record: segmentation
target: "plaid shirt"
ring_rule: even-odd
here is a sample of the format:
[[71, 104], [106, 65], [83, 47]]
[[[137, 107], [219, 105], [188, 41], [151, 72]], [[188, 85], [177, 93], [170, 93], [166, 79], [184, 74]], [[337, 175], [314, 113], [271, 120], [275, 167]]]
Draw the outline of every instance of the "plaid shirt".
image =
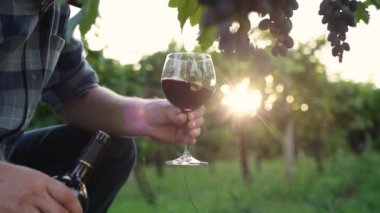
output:
[[58, 5], [49, 0], [0, 0], [0, 160], [6, 160], [14, 147], [13, 138], [17, 137], [27, 127], [31, 120], [37, 105], [41, 101], [50, 105], [55, 111], [59, 111], [62, 106], [68, 99], [82, 95], [97, 84], [98, 80], [96, 74], [83, 57], [83, 49], [81, 43], [73, 39], [67, 42], [63, 39], [65, 27], [69, 18], [70, 9], [68, 5]]

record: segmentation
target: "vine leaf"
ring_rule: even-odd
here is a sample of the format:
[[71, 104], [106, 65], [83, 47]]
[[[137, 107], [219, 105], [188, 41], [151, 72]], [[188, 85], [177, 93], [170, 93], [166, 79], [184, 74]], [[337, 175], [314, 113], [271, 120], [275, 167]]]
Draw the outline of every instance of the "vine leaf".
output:
[[203, 51], [207, 50], [208, 48], [212, 46], [212, 45], [216, 39], [217, 35], [217, 30], [215, 26], [210, 26], [208, 27], [200, 30], [200, 32], [198, 38], [197, 37], [198, 43], [199, 43], [202, 50]]
[[[78, 26], [79, 24], [79, 28], [82, 38], [91, 28], [91, 27], [95, 22], [99, 14], [98, 12], [99, 4], [100, 0], [79, 0], [80, 3], [82, 3], [82, 7], [80, 11], [70, 19], [67, 25], [66, 31], [65, 34], [65, 38], [68, 42], [69, 41], [77, 25]], [[65, 3], [68, 1], [66, 0], [56, 0], [56, 3], [61, 4]]]
[[375, 9], [380, 9], [380, 0], [371, 0], [372, 4], [377, 8]]
[[70, 37], [71, 38], [76, 26], [80, 23], [83, 18], [84, 14], [84, 13], [81, 9], [79, 12], [70, 19], [67, 25], [67, 27], [65, 33], [65, 39], [66, 41], [70, 41]]
[[94, 24], [99, 13], [98, 14], [99, 1], [101, 0], [86, 0], [83, 5], [82, 9], [84, 12], [84, 18], [81, 20], [80, 25], [80, 31], [83, 37], [90, 29], [93, 24]]
[[204, 7], [200, 6], [199, 6], [195, 12], [194, 12], [192, 16], [189, 17], [191, 26], [194, 26], [200, 23], [203, 15], [204, 13]]
[[[200, 5], [199, 5], [197, 0], [170, 0], [169, 3], [169, 7], [173, 8], [177, 8], [178, 14], [178, 19], [180, 23], [181, 30], [183, 30], [184, 25], [188, 19], [189, 19], [191, 26], [194, 26], [200, 23], [204, 12], [204, 8]], [[216, 39], [217, 31], [215, 27], [207, 27], [209, 28], [201, 29], [200, 27], [200, 31], [197, 39], [202, 51], [204, 51], [211, 47], [214, 42]]]
[[362, 2], [358, 2], [357, 9], [355, 12], [355, 18], [357, 23], [360, 23], [358, 22], [362, 21], [367, 24], [369, 23], [370, 15], [367, 9], [368, 5], [368, 4]]
[[187, 20], [190, 18], [191, 25], [193, 26], [199, 23], [200, 17], [202, 13], [202, 12], [198, 10], [200, 6], [197, 1], [198, 0], [170, 0], [169, 3], [169, 7], [173, 8], [177, 8], [178, 14], [178, 21], [179, 19], [181, 29], [183, 29], [183, 27]]

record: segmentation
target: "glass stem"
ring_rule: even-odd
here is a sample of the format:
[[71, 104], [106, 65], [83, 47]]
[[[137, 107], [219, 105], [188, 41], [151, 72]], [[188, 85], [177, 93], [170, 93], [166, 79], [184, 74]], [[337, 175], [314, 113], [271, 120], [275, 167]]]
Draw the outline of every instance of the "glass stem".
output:
[[[189, 151], [188, 144], [184, 144], [184, 148], [183, 155], [190, 156], [191, 156], [190, 149]], [[187, 129], [187, 122], [184, 126], [184, 129], [187, 135], [189, 134], [188, 130]], [[189, 113], [191, 111], [185, 111], [185, 113], [188, 121]]]
[[184, 147], [183, 155], [191, 155], [191, 153], [190, 152], [187, 144], [185, 144]]

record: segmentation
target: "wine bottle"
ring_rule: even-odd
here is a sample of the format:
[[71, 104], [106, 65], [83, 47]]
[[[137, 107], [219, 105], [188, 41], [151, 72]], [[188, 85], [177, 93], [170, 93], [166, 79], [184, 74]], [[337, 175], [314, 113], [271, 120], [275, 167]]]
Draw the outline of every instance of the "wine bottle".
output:
[[57, 176], [56, 179], [62, 182], [74, 192], [77, 196], [80, 202], [84, 212], [86, 212], [88, 205], [88, 196], [86, 186], [85, 184], [89, 177], [92, 170], [94, 170], [96, 162], [99, 157], [104, 150], [108, 143], [108, 135], [102, 131], [98, 130], [95, 134], [91, 139], [91, 140], [80, 156], [74, 168], [63, 176]]

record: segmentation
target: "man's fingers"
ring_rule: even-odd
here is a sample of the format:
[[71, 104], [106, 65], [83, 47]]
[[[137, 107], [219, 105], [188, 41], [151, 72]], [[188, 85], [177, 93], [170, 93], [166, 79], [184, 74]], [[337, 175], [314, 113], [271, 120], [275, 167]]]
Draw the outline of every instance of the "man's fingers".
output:
[[34, 208], [32, 209], [28, 209], [28, 213], [45, 213], [43, 211], [38, 209], [39, 208]]
[[169, 119], [169, 120], [177, 125], [182, 125], [186, 122], [187, 118], [187, 115], [184, 113], [178, 108], [170, 104], [168, 104], [166, 108], [166, 115]]
[[200, 135], [201, 131], [201, 129], [199, 128], [195, 128], [197, 129], [194, 129], [190, 131], [189, 132], [189, 138], [196, 138]]
[[197, 140], [196, 138], [200, 135], [201, 131], [201, 128], [198, 128], [190, 130], [186, 130], [182, 128], [179, 128], [176, 135], [176, 142], [179, 143], [184, 144], [188, 144], [192, 145], [196, 144]]
[[172, 119], [175, 124], [179, 126], [181, 126], [185, 124], [188, 119], [187, 120], [187, 115], [185, 113], [181, 113], [181, 112], [177, 114], [176, 114], [174, 118], [175, 119]]
[[206, 110], [205, 106], [202, 105], [201, 107], [195, 110], [188, 113], [188, 119], [191, 120], [201, 117], [203, 117], [206, 111]]
[[198, 141], [194, 138], [191, 138], [190, 140], [189, 138], [187, 144], [191, 145], [195, 145], [197, 142]]
[[185, 121], [190, 121], [195, 119], [200, 118], [204, 116], [206, 110], [205, 106], [202, 105], [201, 107], [193, 111], [187, 112], [185, 113], [183, 112], [178, 108], [168, 103], [168, 105], [166, 107], [166, 113], [165, 113], [171, 121], [180, 126], [185, 124], [187, 122]]
[[69, 213], [69, 211], [65, 209], [62, 205], [50, 197], [50, 195], [47, 195], [38, 200], [37, 203], [37, 209], [42, 213], [47, 213], [51, 212], [60, 213]]
[[203, 117], [199, 117], [201, 118], [198, 118], [194, 120], [188, 122], [187, 124], [187, 128], [190, 130], [198, 128], [202, 126], [204, 122], [204, 118]]
[[75, 195], [69, 188], [62, 184], [56, 181], [51, 181], [47, 186], [47, 190], [50, 196], [67, 210], [68, 212], [73, 213], [79, 213], [83, 212], [82, 208], [79, 202], [79, 201]]

